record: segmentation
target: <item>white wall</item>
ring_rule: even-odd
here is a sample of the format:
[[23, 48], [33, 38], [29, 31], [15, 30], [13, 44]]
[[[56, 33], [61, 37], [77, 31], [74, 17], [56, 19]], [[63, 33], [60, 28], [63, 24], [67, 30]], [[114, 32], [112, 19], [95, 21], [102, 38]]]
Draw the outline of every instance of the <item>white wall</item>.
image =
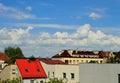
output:
[[[79, 66], [77, 65], [55, 65], [55, 69], [56, 67], [55, 71], [56, 77], [62, 78], [63, 80], [63, 73], [66, 73], [67, 81], [67, 83], [79, 83]], [[71, 73], [74, 73], [74, 79], [71, 78]]]
[[[41, 61], [41, 63], [48, 77], [48, 73], [49, 71], [49, 76], [47, 80], [47, 82], [49, 78], [53, 78], [53, 71], [54, 73], [54, 77], [55, 77], [59, 79], [63, 79], [63, 73], [66, 73], [67, 81], [67, 83], [79, 83], [79, 65], [64, 65], [58, 64], [54, 65], [50, 64], [45, 64], [45, 63]], [[71, 79], [71, 73], [74, 73], [75, 77], [74, 79]], [[63, 80], [66, 81], [66, 79]]]
[[80, 73], [80, 78], [79, 76], [80, 80], [80, 83], [118, 83], [118, 74], [120, 74], [120, 64], [80, 64], [79, 67], [80, 71], [79, 75]]
[[46, 82], [45, 81], [45, 79], [41, 79], [37, 78], [39, 79], [23, 79], [23, 83], [32, 83], [29, 81], [34, 80], [34, 83], [42, 83], [40, 81]]

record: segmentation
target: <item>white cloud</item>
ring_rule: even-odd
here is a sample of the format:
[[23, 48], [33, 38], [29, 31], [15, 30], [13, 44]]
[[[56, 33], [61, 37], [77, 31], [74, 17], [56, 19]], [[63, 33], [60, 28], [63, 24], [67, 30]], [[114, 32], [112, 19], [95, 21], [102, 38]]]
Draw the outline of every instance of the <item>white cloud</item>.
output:
[[19, 9], [7, 6], [3, 5], [5, 4], [0, 3], [0, 15], [6, 17], [18, 19], [36, 19], [36, 16], [31, 14], [27, 14], [19, 10]]
[[[109, 50], [119, 50], [120, 48], [120, 37], [111, 35], [108, 35], [101, 31], [100, 30], [94, 31], [91, 30], [91, 26], [90, 24], [86, 24], [82, 26], [81, 26], [75, 31], [73, 33], [65, 32], [58, 32], [60, 31], [50, 34], [52, 33], [46, 32], [39, 32], [41, 33], [36, 35], [30, 32], [35, 29], [37, 29], [36, 28], [29, 26], [25, 29], [21, 28], [15, 29], [9, 29], [9, 30], [6, 28], [0, 29], [0, 46], [4, 48], [5, 48], [5, 46], [17, 45], [21, 47], [22, 48], [25, 55], [27, 56], [31, 56], [32, 54], [36, 56], [37, 56], [41, 55], [46, 56], [53, 53], [53, 52], [55, 53], [66, 48], [69, 49], [79, 48], [80, 49], [85, 48], [83, 49], [89, 50], [87, 49], [94, 50], [102, 49]], [[53, 56], [52, 54], [51, 56]]]
[[93, 19], [94, 20], [98, 19], [102, 17], [100, 14], [93, 12], [91, 13], [90, 13], [89, 17]]
[[25, 10], [31, 11], [33, 9], [31, 8], [33, 7], [29, 6], [25, 8], [27, 9]]
[[71, 25], [67, 25], [53, 24], [33, 24], [21, 23], [17, 23], [13, 25], [13, 24], [10, 25], [17, 27], [22, 27], [20, 26], [24, 27], [31, 26], [35, 28], [50, 28], [57, 29], [70, 30], [75, 29], [79, 26]]

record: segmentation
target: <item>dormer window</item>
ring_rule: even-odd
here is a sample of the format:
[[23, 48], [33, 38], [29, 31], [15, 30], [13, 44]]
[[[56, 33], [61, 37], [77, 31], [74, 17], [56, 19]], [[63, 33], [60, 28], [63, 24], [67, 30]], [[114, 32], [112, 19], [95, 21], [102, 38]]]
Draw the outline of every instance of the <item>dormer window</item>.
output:
[[28, 72], [28, 69], [25, 69], [26, 72]]
[[40, 69], [37, 69], [37, 72], [40, 72]]

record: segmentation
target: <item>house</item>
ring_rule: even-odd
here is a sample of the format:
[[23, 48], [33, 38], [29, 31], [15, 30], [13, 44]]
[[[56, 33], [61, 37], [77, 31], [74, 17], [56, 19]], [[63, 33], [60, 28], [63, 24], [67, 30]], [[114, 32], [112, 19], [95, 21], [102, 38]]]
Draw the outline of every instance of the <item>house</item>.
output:
[[80, 83], [120, 83], [120, 64], [80, 64], [79, 67], [79, 71], [80, 77], [79, 75]]
[[46, 74], [39, 60], [37, 59], [16, 59], [16, 64], [14, 65], [10, 65], [6, 66], [0, 74], [0, 79], [3, 80], [11, 79], [16, 78], [21, 78], [19, 79], [23, 82], [21, 83], [43, 83], [44, 82], [46, 78]]
[[18, 71], [17, 65], [15, 65], [11, 64], [13, 65], [8, 65], [4, 67], [2, 71], [0, 73], [0, 81], [6, 80], [11, 79], [9, 80], [15, 79], [20, 77], [20, 75]]
[[46, 73], [47, 77], [46, 82], [51, 78], [56, 78], [61, 79], [66, 83], [79, 83], [79, 65], [69, 65], [59, 60], [55, 60], [45, 59], [44, 60], [40, 60], [41, 63]]
[[44, 80], [45, 82], [46, 74], [39, 60], [37, 59], [17, 59], [16, 61], [16, 65], [17, 65], [23, 81], [23, 83], [35, 83], [33, 82], [43, 83]]
[[7, 60], [9, 60], [9, 58], [5, 53], [1, 52], [0, 53], [0, 73], [6, 64], [7, 66], [7, 64], [3, 63]]
[[74, 50], [64, 50], [60, 52], [51, 58], [54, 60], [60, 60], [68, 64], [77, 64], [84, 63], [88, 63], [92, 61], [95, 61], [97, 63], [103, 63], [107, 62], [105, 61], [103, 53], [101, 53], [98, 51], [88, 51]]

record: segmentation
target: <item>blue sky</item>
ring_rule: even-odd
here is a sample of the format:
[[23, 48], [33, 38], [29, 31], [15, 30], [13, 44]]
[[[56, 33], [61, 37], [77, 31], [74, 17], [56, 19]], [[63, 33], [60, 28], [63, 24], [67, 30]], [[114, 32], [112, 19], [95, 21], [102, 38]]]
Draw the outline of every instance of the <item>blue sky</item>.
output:
[[32, 55], [36, 56], [37, 58], [38, 56], [45, 57], [50, 57], [54, 55], [58, 52], [65, 49], [70, 49], [91, 50], [100, 50], [115, 51], [119, 51], [120, 49], [120, 9], [120, 0], [99, 0], [101, 1], [95, 0], [0, 0], [0, 51], [3, 51], [5, 47], [10, 46], [18, 46], [22, 48], [24, 54], [28, 57]]

